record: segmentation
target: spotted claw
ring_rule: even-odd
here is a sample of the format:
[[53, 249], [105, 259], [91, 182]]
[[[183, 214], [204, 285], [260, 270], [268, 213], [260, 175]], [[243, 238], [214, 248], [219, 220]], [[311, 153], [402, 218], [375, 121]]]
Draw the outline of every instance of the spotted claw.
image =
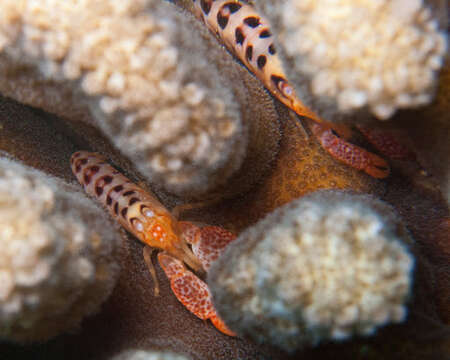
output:
[[179, 224], [182, 229], [183, 236], [187, 243], [191, 244], [193, 252], [199, 260], [206, 272], [208, 271], [213, 261], [217, 259], [229, 243], [231, 243], [236, 237], [236, 235], [227, 230], [217, 226], [209, 226], [199, 227], [189, 222], [179, 222]]
[[216, 328], [223, 333], [230, 336], [236, 336], [236, 334], [229, 329], [218, 315], [213, 305], [210, 291], [206, 283], [200, 279], [185, 267], [181, 261], [163, 252], [158, 254], [158, 260], [166, 275], [170, 281], [172, 291], [180, 302], [192, 313], [203, 320], [210, 319]]
[[363, 171], [375, 178], [384, 178], [388, 176], [390, 172], [389, 166], [385, 160], [378, 156], [360, 147], [350, 143], [342, 139], [334, 132], [330, 129], [314, 122], [311, 127], [313, 133], [324, 149], [336, 159], [350, 166]]
[[229, 330], [217, 314], [212, 303], [210, 292], [206, 284], [193, 273], [185, 267], [184, 262], [194, 271], [208, 270], [212, 262], [216, 259], [227, 244], [235, 238], [234, 234], [215, 226], [198, 227], [194, 224], [186, 222], [179, 222], [159, 201], [154, 195], [136, 185], [117, 170], [107, 163], [105, 157], [97, 153], [80, 151], [73, 154], [71, 158], [71, 163], [74, 174], [87, 193], [101, 202], [114, 218], [126, 229], [146, 245], [143, 250], [143, 255], [155, 284], [155, 295], [159, 295], [159, 285], [151, 256], [154, 249], [164, 250], [158, 256], [159, 262], [170, 281], [172, 289], [178, 299], [188, 310], [201, 319], [210, 319], [219, 331], [231, 336], [236, 336], [233, 332]]

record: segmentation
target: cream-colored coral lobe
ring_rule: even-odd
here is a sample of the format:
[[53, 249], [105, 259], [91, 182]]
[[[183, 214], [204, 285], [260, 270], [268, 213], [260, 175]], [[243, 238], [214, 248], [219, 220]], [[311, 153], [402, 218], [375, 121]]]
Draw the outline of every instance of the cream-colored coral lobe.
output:
[[270, 343], [290, 351], [325, 341], [346, 339], [356, 335], [372, 335], [379, 326], [404, 321], [407, 312], [405, 303], [410, 294], [414, 261], [408, 247], [410, 240], [404, 227], [398, 220], [389, 206], [372, 197], [335, 191], [320, 191], [292, 202], [276, 210], [258, 223], [241, 234], [237, 240], [228, 247], [224, 255], [213, 265], [208, 283], [212, 291], [215, 305], [220, 315], [238, 335], [249, 337], [259, 342]]
[[[41, 1], [6, 1], [1, 3], [0, 26], [0, 54], [3, 63], [0, 67], [0, 73], [7, 79], [0, 88], [4, 94], [71, 119], [87, 121], [100, 128], [122, 152], [132, 160], [141, 172], [155, 183], [179, 195], [191, 196], [207, 192], [225, 183], [241, 166], [247, 153], [250, 110], [255, 110], [255, 118], [260, 117], [261, 110], [247, 105], [249, 100], [242, 84], [234, 81], [242, 77], [239, 66], [230, 60], [222, 59], [220, 66], [229, 69], [225, 75], [211, 59], [224, 57], [225, 52], [217, 46], [213, 50], [198, 25], [189, 14], [183, 14], [170, 4], [158, 0], [68, 1], [45, 0]], [[269, 104], [268, 113], [276, 117]]]
[[110, 294], [117, 279], [118, 265], [116, 254], [119, 237], [114, 231], [109, 221], [103, 212], [74, 188], [59, 180], [5, 158], [0, 158], [0, 338], [12, 341], [23, 342], [43, 341], [55, 336], [62, 332], [75, 329], [84, 317], [97, 311], [100, 305]]
[[147, 351], [145, 350], [125, 350], [109, 359], [112, 360], [189, 360], [184, 356], [175, 354], [168, 352]]
[[[273, 22], [286, 55], [288, 73], [294, 80], [307, 100], [313, 98], [320, 114], [330, 121], [338, 118], [338, 114], [350, 114], [362, 109], [369, 112], [379, 119], [384, 120], [390, 118], [398, 109], [417, 107], [431, 102], [436, 86], [437, 71], [441, 68], [446, 51], [446, 34], [439, 26], [437, 18], [425, 1], [419, 0], [284, 0], [275, 4], [271, 1], [261, 0], [256, 3]], [[336, 108], [332, 112], [329, 108]]]

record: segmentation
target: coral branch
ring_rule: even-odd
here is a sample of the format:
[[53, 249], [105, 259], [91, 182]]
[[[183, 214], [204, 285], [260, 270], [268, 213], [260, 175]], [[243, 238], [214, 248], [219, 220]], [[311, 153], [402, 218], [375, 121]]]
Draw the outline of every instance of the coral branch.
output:
[[84, 317], [98, 310], [99, 306], [110, 294], [118, 276], [117, 252], [116, 247], [119, 242], [119, 238], [104, 213], [72, 187], [59, 180], [50, 178], [44, 174], [3, 158], [0, 163], [0, 338], [21, 342], [43, 341], [55, 336], [62, 332], [76, 328]]
[[[8, 80], [0, 83], [0, 89], [4, 94], [74, 120], [87, 120], [103, 130], [117, 147], [133, 161], [141, 172], [169, 191], [190, 197], [215, 190], [232, 177], [240, 168], [247, 156], [247, 150], [260, 142], [248, 130], [259, 131], [259, 137], [268, 139], [266, 144], [276, 151], [276, 143], [260, 133], [277, 125], [277, 118], [273, 110], [252, 105], [242, 81], [247, 75], [226, 54], [222, 49], [204, 36], [195, 21], [187, 14], [182, 14], [171, 4], [154, 0], [97, 2], [85, 1], [70, 3], [47, 0], [37, 3], [8, 1], [2, 3], [0, 18], [0, 73]], [[274, 153], [266, 150], [267, 158], [252, 169], [262, 169]], [[249, 123], [254, 121], [269, 124], [264, 127]]]
[[246, 336], [258, 341], [271, 343], [289, 351], [328, 340], [342, 340], [352, 336], [373, 334], [377, 328], [391, 322], [402, 322], [406, 315], [405, 302], [410, 294], [414, 260], [408, 248], [410, 241], [406, 231], [389, 206], [371, 197], [334, 191], [319, 191], [278, 209], [240, 235], [237, 240], [228, 246], [225, 252], [212, 266], [208, 282], [218, 314], [241, 336]]

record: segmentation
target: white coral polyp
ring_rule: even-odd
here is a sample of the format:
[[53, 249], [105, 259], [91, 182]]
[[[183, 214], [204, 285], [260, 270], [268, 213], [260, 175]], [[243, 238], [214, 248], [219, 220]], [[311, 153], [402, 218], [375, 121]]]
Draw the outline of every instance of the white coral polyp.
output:
[[340, 111], [346, 112], [367, 106], [374, 115], [382, 120], [391, 117], [397, 109], [422, 105], [430, 102], [435, 85], [436, 72], [442, 65], [446, 50], [446, 35], [438, 30], [437, 20], [433, 19], [430, 11], [421, 0], [291, 0], [284, 0], [282, 15], [284, 30], [280, 36], [285, 45], [286, 51], [294, 60], [297, 71], [307, 74], [311, 77], [311, 88], [314, 95], [335, 98]]
[[[117, 237], [109, 230], [104, 230], [103, 226], [111, 228], [103, 213], [87, 199], [70, 193], [71, 188], [56, 179], [51, 179], [39, 172], [5, 159], [0, 159], [0, 338], [21, 342], [39, 341], [44, 340], [77, 326], [83, 317], [95, 311], [111, 291], [116, 279], [118, 267], [113, 252]], [[82, 213], [100, 217], [87, 225]]]

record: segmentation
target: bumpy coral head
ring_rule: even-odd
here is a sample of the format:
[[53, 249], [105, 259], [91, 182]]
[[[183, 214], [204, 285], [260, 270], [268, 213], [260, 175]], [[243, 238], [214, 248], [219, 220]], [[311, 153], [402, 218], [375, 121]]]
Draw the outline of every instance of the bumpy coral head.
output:
[[[281, 16], [273, 22], [280, 25], [279, 38], [292, 62], [293, 74], [302, 74], [310, 79], [311, 95], [326, 104], [331, 101], [335, 102], [340, 113], [353, 113], [364, 107], [381, 120], [390, 118], [398, 109], [415, 107], [430, 103], [436, 86], [437, 71], [441, 68], [447, 49], [445, 32], [440, 30], [427, 1], [418, 0], [285, 0], [279, 7]], [[270, 7], [272, 2], [263, 0], [263, 6]]]
[[0, 163], [0, 339], [24, 343], [47, 340], [63, 332], [77, 328], [84, 317], [98, 310], [99, 306], [110, 294], [118, 277], [118, 250], [120, 238], [105, 215], [101, 210], [80, 194], [76, 188], [57, 179], [13, 161], [1, 158]]
[[372, 335], [378, 327], [405, 319], [406, 313], [405, 303], [410, 292], [412, 280], [413, 259], [408, 249], [409, 238], [406, 229], [398, 220], [389, 206], [371, 197], [334, 191], [321, 191], [299, 199], [277, 210], [242, 234], [212, 266], [208, 281], [218, 313], [238, 335], [248, 337], [260, 342], [271, 343], [289, 351], [324, 341], [345, 339], [357, 335]]

